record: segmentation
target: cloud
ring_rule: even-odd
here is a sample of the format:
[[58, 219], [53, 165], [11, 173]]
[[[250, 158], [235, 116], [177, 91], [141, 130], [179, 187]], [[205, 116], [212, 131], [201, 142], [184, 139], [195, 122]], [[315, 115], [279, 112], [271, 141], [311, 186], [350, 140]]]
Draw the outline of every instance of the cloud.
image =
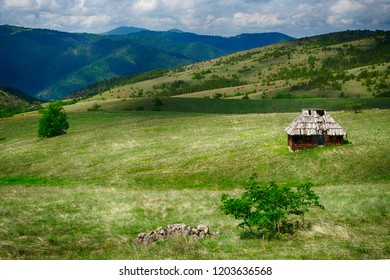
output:
[[122, 25], [142, 27], [157, 30], [167, 30], [173, 28], [204, 34], [235, 35], [240, 33], [276, 31], [283, 32], [296, 37], [325, 33], [348, 29], [383, 29], [388, 30], [390, 25], [390, 3], [386, 0], [240, 0], [128, 0], [0, 0], [0, 24], [12, 24], [24, 26], [56, 29], [73, 32], [90, 32], [97, 33], [106, 31]]
[[344, 0], [340, 0], [330, 7], [330, 11], [336, 14], [343, 14], [352, 12], [357, 11], [361, 11], [366, 7], [361, 3], [358, 2], [360, 1]]
[[283, 21], [284, 20], [279, 19], [279, 15], [278, 13], [270, 14], [262, 14], [257, 12], [255, 13], [246, 13], [238, 12], [233, 15], [232, 22], [233, 25], [242, 27], [255, 26], [269, 27], [282, 25]]
[[156, 9], [159, 3], [155, 0], [138, 0], [133, 3], [132, 7], [135, 12], [139, 12], [144, 13], [150, 12]]

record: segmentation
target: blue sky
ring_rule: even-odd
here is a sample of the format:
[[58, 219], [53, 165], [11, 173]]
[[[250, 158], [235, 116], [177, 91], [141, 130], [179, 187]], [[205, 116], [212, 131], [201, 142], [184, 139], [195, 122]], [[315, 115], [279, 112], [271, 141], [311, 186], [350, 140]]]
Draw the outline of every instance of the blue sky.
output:
[[198, 0], [194, 1], [186, 0], [22, 0], [0, 0], [0, 24], [6, 24], [40, 28], [47, 28], [70, 32], [80, 32], [101, 33], [120, 26], [133, 26], [156, 30], [167, 30], [175, 28], [200, 34], [231, 36], [243, 33], [268, 32], [281, 32], [296, 37], [303, 37], [350, 29], [390, 30], [390, 0], [244, 0]]

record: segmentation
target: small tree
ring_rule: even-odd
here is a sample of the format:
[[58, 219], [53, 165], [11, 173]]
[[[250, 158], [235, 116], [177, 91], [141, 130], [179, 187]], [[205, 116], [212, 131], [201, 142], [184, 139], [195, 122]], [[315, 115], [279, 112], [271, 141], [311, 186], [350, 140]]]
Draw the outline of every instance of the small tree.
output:
[[270, 182], [269, 185], [261, 185], [255, 181], [256, 177], [254, 174], [246, 186], [246, 191], [242, 194], [241, 198], [230, 198], [228, 194], [223, 194], [221, 198], [222, 203], [221, 208], [226, 215], [231, 215], [236, 219], [242, 220], [238, 227], [248, 227], [252, 233], [256, 233], [265, 238], [273, 238], [291, 231], [293, 227], [293, 223], [288, 220], [289, 215], [298, 215], [302, 217], [301, 225], [305, 225], [304, 217], [305, 213], [309, 211], [309, 208], [316, 207], [323, 209], [323, 206], [319, 204], [318, 197], [311, 188], [314, 184], [310, 183], [301, 184], [295, 188], [291, 188], [286, 186], [279, 186], [274, 182]]
[[363, 109], [363, 105], [361, 103], [353, 102], [348, 102], [345, 106], [349, 111], [353, 111], [354, 113], [358, 113]]
[[65, 134], [69, 126], [66, 113], [62, 107], [60, 102], [53, 102], [39, 112], [43, 114], [42, 115], [39, 121], [38, 137], [42, 138], [47, 137], [52, 137], [60, 135]]

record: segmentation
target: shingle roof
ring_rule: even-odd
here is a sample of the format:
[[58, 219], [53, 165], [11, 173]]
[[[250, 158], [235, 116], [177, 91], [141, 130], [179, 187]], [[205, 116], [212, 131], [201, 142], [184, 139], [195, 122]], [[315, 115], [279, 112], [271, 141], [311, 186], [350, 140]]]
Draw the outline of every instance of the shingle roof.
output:
[[291, 123], [284, 129], [288, 135], [346, 135], [347, 133], [343, 129], [325, 110], [319, 109], [302, 109], [302, 113]]

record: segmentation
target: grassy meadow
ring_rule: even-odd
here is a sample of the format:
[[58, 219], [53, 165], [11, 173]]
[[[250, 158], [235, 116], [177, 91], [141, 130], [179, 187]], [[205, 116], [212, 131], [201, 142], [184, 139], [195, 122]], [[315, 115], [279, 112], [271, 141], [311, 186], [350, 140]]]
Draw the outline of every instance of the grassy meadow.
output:
[[[298, 114], [303, 102], [320, 107], [329, 106], [314, 100], [252, 100], [221, 100], [166, 98], [160, 111], [153, 111], [151, 100], [120, 100], [101, 102], [103, 111], [91, 112], [86, 111], [95, 101], [67, 106], [70, 128], [65, 135], [48, 139], [38, 139], [37, 134], [39, 114], [30, 113], [0, 120], [0, 259], [386, 259], [390, 258], [389, 222], [390, 176], [390, 113], [388, 99], [384, 99], [357, 114], [340, 110], [341, 104], [330, 113], [348, 133], [349, 144], [338, 147], [327, 147], [291, 153], [287, 145], [287, 135], [283, 130]], [[246, 238], [243, 230], [237, 227], [238, 221], [224, 215], [219, 209], [221, 194], [226, 193], [239, 196], [243, 189], [243, 185], [254, 171], [258, 174], [259, 181], [266, 182], [273, 180], [280, 184], [291, 185], [305, 181], [312, 181], [325, 209], [309, 212], [310, 227], [300, 231], [286, 241], [271, 241]], [[181, 238], [144, 246], [134, 245], [132, 241], [140, 233], [173, 223], [184, 223], [191, 226], [202, 224], [209, 226], [214, 235], [206, 239]], [[185, 104], [176, 100], [187, 100]]]

